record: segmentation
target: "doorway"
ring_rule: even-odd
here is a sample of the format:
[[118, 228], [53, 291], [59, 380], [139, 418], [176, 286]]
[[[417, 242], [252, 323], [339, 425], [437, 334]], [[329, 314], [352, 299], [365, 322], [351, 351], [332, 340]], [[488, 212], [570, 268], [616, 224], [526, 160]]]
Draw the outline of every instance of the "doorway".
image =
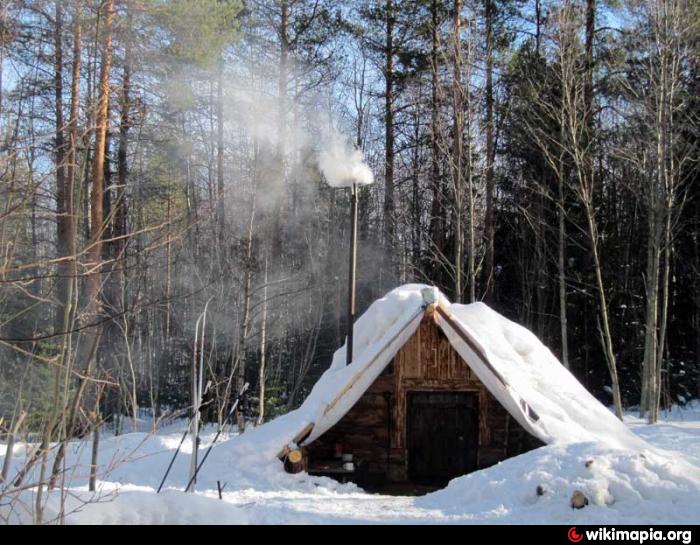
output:
[[407, 423], [408, 475], [412, 482], [443, 486], [452, 478], [477, 470], [477, 453], [479, 441], [479, 432], [478, 393], [464, 392], [414, 391], [407, 394]]

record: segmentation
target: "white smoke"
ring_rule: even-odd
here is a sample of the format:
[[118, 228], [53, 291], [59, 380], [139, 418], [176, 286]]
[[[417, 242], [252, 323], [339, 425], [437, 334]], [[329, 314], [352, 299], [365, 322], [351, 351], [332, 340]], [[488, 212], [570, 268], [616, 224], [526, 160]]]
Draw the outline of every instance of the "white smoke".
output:
[[349, 187], [354, 183], [361, 185], [368, 185], [374, 182], [373, 173], [365, 161], [361, 151], [354, 147], [345, 139], [336, 132], [328, 136], [326, 146], [319, 152], [318, 161], [319, 168], [329, 185], [333, 187]]

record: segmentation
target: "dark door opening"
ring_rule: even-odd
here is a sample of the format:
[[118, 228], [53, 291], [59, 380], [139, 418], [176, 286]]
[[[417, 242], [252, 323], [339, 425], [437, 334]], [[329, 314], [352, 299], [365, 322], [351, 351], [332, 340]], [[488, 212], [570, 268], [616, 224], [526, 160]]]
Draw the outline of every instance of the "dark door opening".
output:
[[408, 393], [407, 422], [408, 474], [411, 481], [418, 483], [444, 486], [450, 479], [477, 470], [478, 428], [478, 394], [466, 392], [449, 392], [419, 391]]

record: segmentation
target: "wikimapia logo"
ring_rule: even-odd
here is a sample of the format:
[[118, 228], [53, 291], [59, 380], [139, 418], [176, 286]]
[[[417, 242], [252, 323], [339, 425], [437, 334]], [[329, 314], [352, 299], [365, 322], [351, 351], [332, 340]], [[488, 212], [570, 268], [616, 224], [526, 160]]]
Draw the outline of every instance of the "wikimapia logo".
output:
[[642, 544], [648, 541], [679, 541], [685, 545], [692, 543], [692, 530], [655, 530], [652, 527], [647, 530], [621, 530], [614, 528], [610, 528], [600, 527], [596, 530], [587, 530], [579, 533], [575, 526], [569, 529], [567, 533], [568, 540], [574, 543], [580, 543], [585, 537], [587, 541], [629, 541]]
[[579, 533], [576, 531], [576, 527], [571, 527], [568, 532], [567, 535], [568, 538], [571, 542], [576, 543], [580, 542], [583, 538], [583, 535]]

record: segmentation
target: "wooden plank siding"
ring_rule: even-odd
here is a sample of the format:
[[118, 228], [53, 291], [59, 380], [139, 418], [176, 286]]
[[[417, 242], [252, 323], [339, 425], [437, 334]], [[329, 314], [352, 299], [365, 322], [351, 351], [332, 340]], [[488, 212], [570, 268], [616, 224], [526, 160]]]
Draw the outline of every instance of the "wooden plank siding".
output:
[[342, 445], [343, 452], [352, 453], [360, 477], [373, 481], [406, 482], [408, 467], [406, 433], [407, 394], [412, 391], [456, 391], [477, 393], [479, 400], [479, 445], [477, 455], [477, 467], [483, 468], [540, 445], [539, 441], [527, 433], [508, 413], [483, 385], [451, 345], [430, 315], [426, 314], [418, 329], [397, 354], [385, 371], [368, 389], [349, 412], [332, 428], [306, 448], [311, 468], [334, 458], [336, 444]]

